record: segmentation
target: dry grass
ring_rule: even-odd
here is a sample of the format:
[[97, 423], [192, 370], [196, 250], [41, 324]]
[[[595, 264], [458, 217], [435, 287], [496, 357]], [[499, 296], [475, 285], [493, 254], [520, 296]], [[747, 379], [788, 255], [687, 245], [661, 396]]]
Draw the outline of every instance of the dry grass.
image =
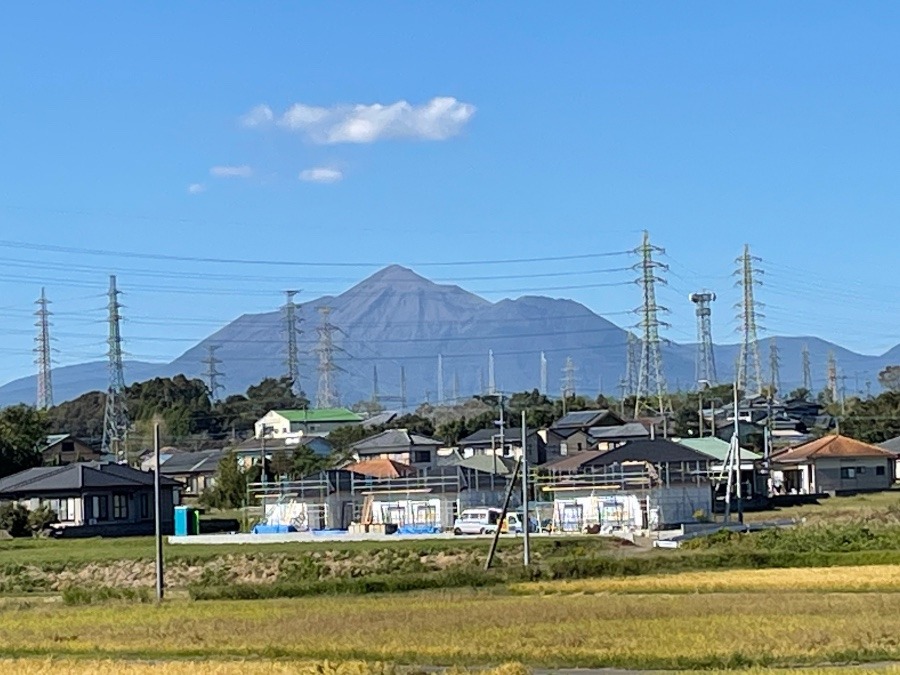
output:
[[834, 662], [900, 660], [900, 593], [818, 594], [807, 593], [667, 595], [501, 595], [471, 591], [346, 598], [328, 597], [248, 602], [174, 602], [161, 606], [121, 606], [64, 607], [44, 605], [0, 613], [0, 654], [10, 657], [68, 657], [159, 660], [176, 659], [318, 659], [471, 666], [518, 661], [535, 666], [614, 666], [634, 668], [701, 668], [815, 664]]
[[585, 594], [608, 593], [622, 594], [687, 593], [779, 593], [782, 589], [792, 593], [813, 592], [843, 593], [864, 592], [900, 592], [900, 565], [870, 565], [864, 566], [796, 568], [784, 569], [738, 570], [687, 572], [675, 574], [661, 574], [622, 578], [604, 578], [517, 584], [511, 587], [514, 592], [522, 594]]

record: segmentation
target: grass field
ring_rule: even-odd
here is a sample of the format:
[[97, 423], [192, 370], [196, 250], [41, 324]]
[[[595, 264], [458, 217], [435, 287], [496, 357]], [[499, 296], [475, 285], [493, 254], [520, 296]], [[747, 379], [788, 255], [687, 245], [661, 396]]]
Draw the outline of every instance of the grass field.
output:
[[[575, 666], [680, 669], [886, 661], [900, 660], [900, 593], [834, 593], [826, 583], [819, 593], [797, 593], [781, 590], [790, 587], [790, 578], [765, 592], [670, 594], [609, 593], [585, 595], [557, 594], [545, 586], [543, 593], [526, 595], [469, 590], [345, 598], [329, 596], [291, 600], [171, 602], [158, 606], [124, 604], [69, 608], [49, 602], [12, 605], [0, 609], [0, 656], [23, 658], [220, 659], [357, 660], [417, 664], [479, 666], [516, 661], [546, 667]], [[838, 588], [846, 581], [833, 578], [831, 587]]]
[[758, 522], [776, 519], [791, 519], [814, 524], [856, 522], [862, 521], [900, 523], [900, 487], [886, 491], [842, 497], [833, 497], [821, 500], [817, 503], [756, 512], [745, 513], [745, 522]]

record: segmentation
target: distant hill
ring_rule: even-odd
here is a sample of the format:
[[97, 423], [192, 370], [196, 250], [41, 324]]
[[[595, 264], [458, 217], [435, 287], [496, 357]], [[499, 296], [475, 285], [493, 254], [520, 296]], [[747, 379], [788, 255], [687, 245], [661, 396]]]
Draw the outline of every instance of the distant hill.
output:
[[[321, 298], [299, 305], [302, 386], [314, 400], [317, 385], [315, 349], [320, 306], [331, 306], [331, 321], [339, 330], [334, 336], [339, 351], [337, 382], [344, 404], [372, 397], [374, 368], [378, 370], [379, 394], [388, 398], [387, 405], [399, 405], [401, 365], [405, 368], [408, 403], [437, 398], [437, 356], [443, 354], [445, 397], [451, 397], [457, 381], [460, 396], [482, 392], [488, 377], [488, 350], [494, 350], [497, 388], [510, 392], [535, 388], [540, 384], [540, 352], [546, 353], [550, 394], [559, 394], [565, 357], [571, 356], [576, 366], [576, 383], [579, 394], [616, 393], [625, 367], [627, 332], [579, 303], [570, 300], [531, 296], [492, 303], [455, 285], [436, 284], [406, 268], [394, 265], [383, 269], [338, 296]], [[181, 373], [200, 377], [208, 344], [218, 344], [228, 393], [241, 392], [264, 377], [284, 374], [284, 336], [280, 312], [244, 315], [226, 325], [166, 365], [133, 361], [125, 364], [127, 382]], [[867, 379], [877, 391], [877, 372], [890, 363], [900, 363], [900, 345], [881, 357], [860, 355], [815, 337], [777, 337], [784, 388], [795, 388], [802, 379], [801, 348], [808, 344], [816, 391], [823, 388], [826, 357], [833, 349], [846, 379], [847, 392], [864, 388]], [[57, 401], [73, 398], [84, 392], [107, 387], [106, 362], [93, 362], [54, 369], [54, 393]], [[693, 386], [695, 345], [668, 343], [662, 347], [667, 381], [671, 389]], [[34, 401], [35, 377], [18, 379], [0, 387], [0, 405]], [[735, 345], [716, 346], [715, 354], [720, 380], [732, 379], [739, 347]], [[764, 374], [768, 371], [768, 341], [759, 344]]]

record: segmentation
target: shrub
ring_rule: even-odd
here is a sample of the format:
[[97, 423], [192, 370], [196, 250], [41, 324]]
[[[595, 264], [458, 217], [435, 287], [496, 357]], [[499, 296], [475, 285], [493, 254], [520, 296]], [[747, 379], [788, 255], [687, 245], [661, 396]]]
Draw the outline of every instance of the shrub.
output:
[[32, 531], [29, 525], [29, 512], [27, 508], [17, 502], [13, 502], [0, 507], [0, 530], [5, 530], [11, 537], [23, 537], [30, 536]]
[[149, 588], [83, 587], [69, 587], [62, 590], [62, 599], [65, 605], [86, 605], [114, 601], [126, 601], [147, 603], [151, 600]]
[[52, 524], [58, 522], [57, 514], [47, 505], [43, 505], [38, 508], [33, 510], [28, 514], [27, 523], [30, 530], [33, 534], [39, 534], [48, 528]]

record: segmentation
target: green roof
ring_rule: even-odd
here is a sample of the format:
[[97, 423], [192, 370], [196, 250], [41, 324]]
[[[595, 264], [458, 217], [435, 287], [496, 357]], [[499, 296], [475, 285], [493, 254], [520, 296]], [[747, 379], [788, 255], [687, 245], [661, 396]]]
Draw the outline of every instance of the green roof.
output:
[[345, 422], [350, 423], [363, 421], [363, 417], [346, 408], [322, 408], [324, 409], [292, 410], [276, 410], [274, 412], [291, 422], [308, 422], [313, 423], [336, 422]]
[[[719, 462], [726, 462], [730, 446], [730, 443], [716, 437], [704, 437], [702, 438], [683, 438], [676, 441], [680, 444], [710, 457]], [[743, 449], [741, 453], [742, 465], [745, 461], [750, 462], [761, 459], [760, 454]]]

